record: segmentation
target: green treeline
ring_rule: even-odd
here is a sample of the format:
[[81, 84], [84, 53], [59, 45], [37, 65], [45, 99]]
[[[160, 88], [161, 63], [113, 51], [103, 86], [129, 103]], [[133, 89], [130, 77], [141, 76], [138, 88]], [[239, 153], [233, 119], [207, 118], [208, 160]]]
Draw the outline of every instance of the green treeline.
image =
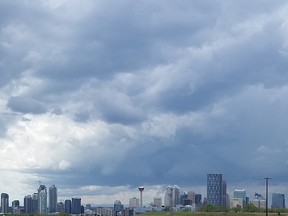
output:
[[[265, 212], [264, 209], [261, 209], [260, 212], [240, 212], [228, 211], [220, 212], [222, 211], [212, 212], [198, 212], [200, 211], [194, 212], [153, 212], [145, 213], [138, 216], [265, 216]], [[288, 216], [288, 214], [287, 210], [284, 212], [269, 212], [269, 216]]]
[[[265, 212], [265, 208], [259, 208], [252, 204], [248, 204], [243, 207], [239, 206], [231, 208], [223, 207], [225, 206], [220, 206], [206, 205], [197, 210], [200, 212], [256, 212], [263, 213]], [[276, 216], [279, 213], [288, 213], [288, 209], [269, 208], [268, 211], [270, 213], [277, 213]]]
[[[228, 208], [223, 206], [220, 206], [206, 205], [200, 208], [195, 212], [191, 212], [186, 210], [182, 211], [171, 211], [171, 209], [166, 209], [162, 212], [152, 212], [146, 213], [140, 216], [195, 216], [265, 216], [265, 208], [259, 208], [252, 204], [248, 204], [241, 208], [240, 206], [232, 208]], [[269, 212], [269, 216], [288, 216], [288, 209], [283, 209], [269, 208], [268, 211]]]

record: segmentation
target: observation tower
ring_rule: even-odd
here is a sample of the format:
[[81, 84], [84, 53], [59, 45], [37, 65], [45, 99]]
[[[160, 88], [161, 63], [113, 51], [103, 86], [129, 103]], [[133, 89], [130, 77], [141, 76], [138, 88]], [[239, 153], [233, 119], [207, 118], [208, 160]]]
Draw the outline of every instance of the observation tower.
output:
[[143, 201], [142, 192], [144, 191], [144, 187], [142, 186], [141, 186], [138, 188], [140, 192], [140, 207], [143, 207]]

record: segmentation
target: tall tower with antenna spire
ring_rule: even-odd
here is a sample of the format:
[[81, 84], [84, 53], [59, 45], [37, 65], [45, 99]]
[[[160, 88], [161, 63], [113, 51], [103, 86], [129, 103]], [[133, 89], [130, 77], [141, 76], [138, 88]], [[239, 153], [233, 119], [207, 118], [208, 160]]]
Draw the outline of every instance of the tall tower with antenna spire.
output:
[[144, 188], [145, 187], [141, 186], [138, 188], [140, 192], [140, 207], [143, 207], [143, 194]]

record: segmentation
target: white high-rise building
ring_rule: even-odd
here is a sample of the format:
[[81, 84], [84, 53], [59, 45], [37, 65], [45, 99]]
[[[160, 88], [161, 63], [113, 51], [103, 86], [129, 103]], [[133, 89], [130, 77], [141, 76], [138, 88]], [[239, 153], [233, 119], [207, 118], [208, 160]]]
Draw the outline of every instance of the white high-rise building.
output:
[[235, 189], [234, 191], [233, 198], [238, 198], [242, 199], [242, 203], [243, 202], [241, 206], [245, 205], [246, 203], [246, 190], [244, 189]]
[[166, 208], [167, 207], [176, 207], [180, 202], [180, 187], [179, 187], [176, 185], [169, 185], [166, 190], [165, 193], [165, 200], [164, 200]]
[[157, 207], [162, 207], [162, 198], [157, 196], [155, 198], [154, 196], [153, 204]]
[[250, 203], [254, 205], [259, 208], [265, 208], [266, 202], [266, 201], [262, 195], [258, 193], [255, 193], [254, 197], [254, 201], [253, 199]]
[[187, 196], [187, 198], [189, 201], [190, 199], [192, 204], [195, 203], [195, 192], [191, 191], [188, 191]]
[[39, 214], [43, 214], [43, 215], [47, 214], [47, 190], [45, 185], [40, 185], [38, 191], [38, 212]]
[[134, 197], [130, 199], [129, 202], [129, 207], [132, 208], [138, 208], [139, 206], [139, 199], [135, 197]]

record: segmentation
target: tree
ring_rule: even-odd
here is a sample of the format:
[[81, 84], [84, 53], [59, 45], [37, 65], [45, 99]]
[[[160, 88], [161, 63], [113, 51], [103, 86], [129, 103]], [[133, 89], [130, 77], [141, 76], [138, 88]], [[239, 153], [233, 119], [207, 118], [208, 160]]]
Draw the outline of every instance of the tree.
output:
[[261, 210], [259, 208], [254, 205], [250, 203], [251, 204], [248, 204], [243, 207], [243, 211], [246, 212], [258, 212]]
[[238, 212], [242, 211], [242, 207], [240, 205], [236, 205], [238, 206], [232, 208], [232, 211], [237, 212]]

